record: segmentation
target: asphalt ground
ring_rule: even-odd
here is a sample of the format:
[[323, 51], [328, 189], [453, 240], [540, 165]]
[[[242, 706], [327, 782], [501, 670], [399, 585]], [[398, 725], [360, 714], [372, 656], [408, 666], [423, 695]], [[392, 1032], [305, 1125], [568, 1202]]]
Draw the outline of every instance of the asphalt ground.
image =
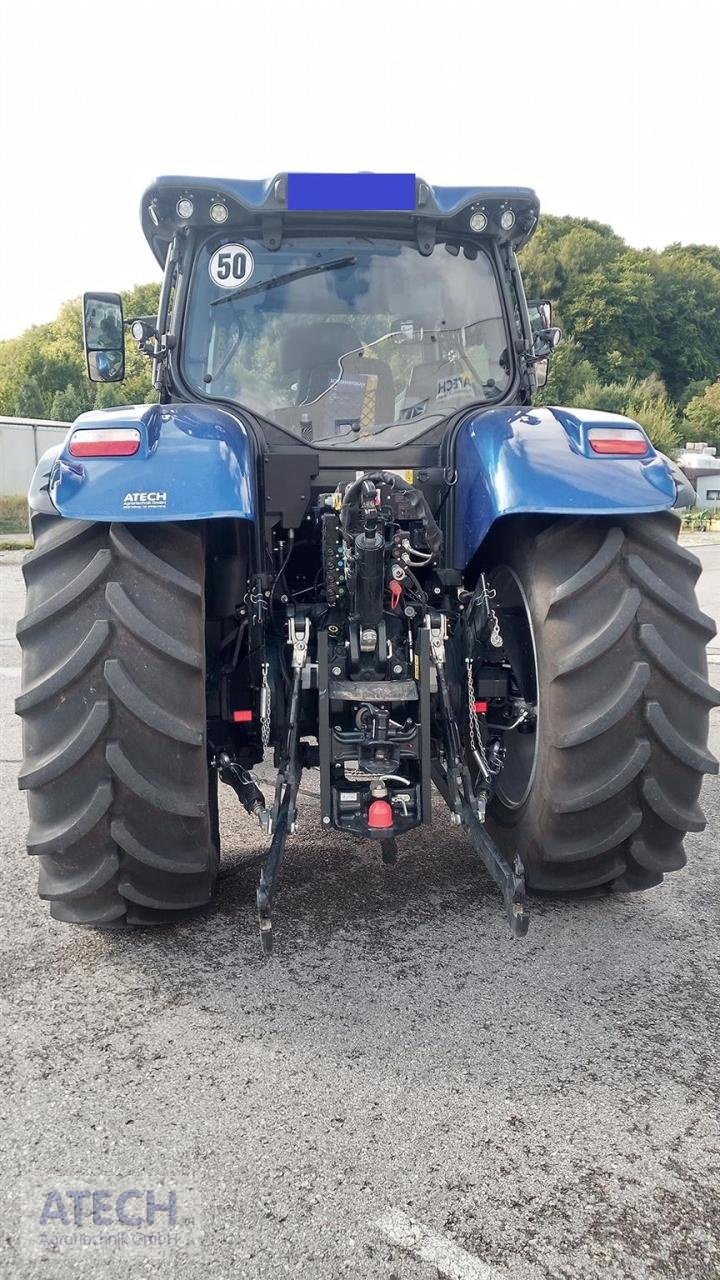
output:
[[[718, 1072], [719, 779], [705, 782], [706, 832], [688, 837], [689, 866], [646, 895], [571, 904], [535, 902], [529, 936], [519, 943], [509, 937], [496, 892], [466, 841], [438, 807], [435, 826], [405, 842], [397, 866], [384, 868], [374, 847], [320, 834], [311, 774], [303, 784], [300, 831], [292, 838], [276, 910], [276, 953], [268, 963], [261, 954], [253, 913], [257, 869], [241, 865], [264, 847], [258, 830], [226, 793], [222, 813], [226, 857], [217, 904], [193, 924], [130, 935], [91, 932], [54, 922], [36, 896], [34, 866], [24, 853], [25, 800], [15, 788], [21, 738], [11, 705], [20, 683], [14, 625], [22, 609], [20, 554], [0, 555], [2, 765], [0, 779], [2, 1028], [8, 1045], [0, 1060], [2, 1274], [14, 1277], [218, 1277], [397, 1280], [520, 1280], [720, 1276]], [[699, 589], [704, 609], [720, 616], [720, 547], [696, 547], [707, 568]], [[146, 1188], [170, 1208], [149, 1216]], [[67, 1197], [76, 1190], [96, 1190], [96, 1223], [87, 1198]], [[124, 1190], [135, 1196], [120, 1214], [116, 1195]], [[173, 1223], [168, 1189], [177, 1195], [179, 1225]], [[720, 754], [720, 721], [714, 713], [713, 747]], [[124, 1215], [145, 1229], [119, 1230]]]

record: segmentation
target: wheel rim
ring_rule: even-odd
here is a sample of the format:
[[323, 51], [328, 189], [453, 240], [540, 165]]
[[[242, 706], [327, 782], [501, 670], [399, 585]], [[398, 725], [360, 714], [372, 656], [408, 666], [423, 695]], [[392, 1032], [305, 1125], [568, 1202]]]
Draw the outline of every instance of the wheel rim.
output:
[[528, 601], [522, 583], [510, 566], [499, 566], [490, 577], [489, 585], [495, 593], [493, 604], [514, 678], [524, 699], [535, 707], [535, 722], [533, 730], [518, 728], [498, 731], [505, 750], [505, 759], [495, 787], [495, 793], [502, 804], [511, 809], [518, 809], [525, 803], [533, 785], [537, 765], [540, 718], [540, 705], [536, 641]]

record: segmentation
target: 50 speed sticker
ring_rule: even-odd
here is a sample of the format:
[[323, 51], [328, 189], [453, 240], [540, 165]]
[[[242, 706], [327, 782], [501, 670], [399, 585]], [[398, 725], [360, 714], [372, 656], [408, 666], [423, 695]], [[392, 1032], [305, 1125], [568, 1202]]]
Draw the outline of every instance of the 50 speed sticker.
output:
[[217, 249], [212, 256], [209, 263], [209, 275], [214, 284], [222, 288], [239, 288], [245, 285], [253, 275], [254, 269], [254, 259], [250, 250], [242, 244], [226, 244]]

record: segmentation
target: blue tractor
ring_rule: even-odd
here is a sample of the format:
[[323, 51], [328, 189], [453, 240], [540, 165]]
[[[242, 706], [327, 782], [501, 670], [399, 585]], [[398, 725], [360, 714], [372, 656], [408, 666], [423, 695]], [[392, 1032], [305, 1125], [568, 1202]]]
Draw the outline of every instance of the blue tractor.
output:
[[[159, 403], [84, 413], [40, 464], [30, 490], [35, 547], [26, 560], [27, 611], [20, 624], [24, 758], [20, 778], [30, 809], [29, 852], [38, 858], [40, 893], [56, 919], [95, 927], [124, 927], [183, 919], [212, 899], [219, 866], [218, 781], [260, 822], [267, 844], [256, 897], [263, 948], [272, 944], [271, 904], [288, 836], [295, 830], [302, 769], [319, 770], [318, 827], [374, 841], [386, 863], [430, 820], [434, 786], [498, 885], [515, 935], [526, 932], [528, 894], [622, 893], [651, 887], [685, 863], [683, 836], [704, 826], [698, 800], [702, 775], [718, 768], [707, 748], [708, 712], [720, 699], [707, 682], [705, 647], [716, 629], [695, 602], [698, 559], [678, 545], [677, 476], [637, 423], [613, 414], [532, 405], [558, 338], [547, 303], [526, 301], [516, 255], [538, 226], [539, 201], [529, 188], [435, 188], [411, 175], [289, 173], [265, 182], [162, 177], [142, 197], [142, 227], [164, 275], [157, 316], [124, 320], [118, 294], [86, 294], [83, 319], [89, 376], [100, 383], [123, 380], [126, 324], [152, 364]], [[278, 772], [273, 795], [263, 795], [251, 769], [271, 749]]]

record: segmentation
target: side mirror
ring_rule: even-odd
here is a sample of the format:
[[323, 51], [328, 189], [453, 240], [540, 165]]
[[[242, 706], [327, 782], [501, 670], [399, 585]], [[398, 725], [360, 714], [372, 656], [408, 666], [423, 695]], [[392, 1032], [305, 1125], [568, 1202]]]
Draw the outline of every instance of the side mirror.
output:
[[552, 325], [552, 303], [548, 300], [534, 300], [527, 303], [532, 333], [536, 384], [538, 388], [545, 386], [549, 375], [550, 356], [562, 338], [562, 331]]
[[118, 293], [86, 293], [83, 297], [83, 332], [88, 374], [90, 381], [105, 383], [122, 381], [125, 373], [125, 357], [122, 301]]
[[527, 303], [531, 326], [533, 332], [543, 329], [551, 328], [552, 324], [552, 302], [548, 300], [534, 300]]

